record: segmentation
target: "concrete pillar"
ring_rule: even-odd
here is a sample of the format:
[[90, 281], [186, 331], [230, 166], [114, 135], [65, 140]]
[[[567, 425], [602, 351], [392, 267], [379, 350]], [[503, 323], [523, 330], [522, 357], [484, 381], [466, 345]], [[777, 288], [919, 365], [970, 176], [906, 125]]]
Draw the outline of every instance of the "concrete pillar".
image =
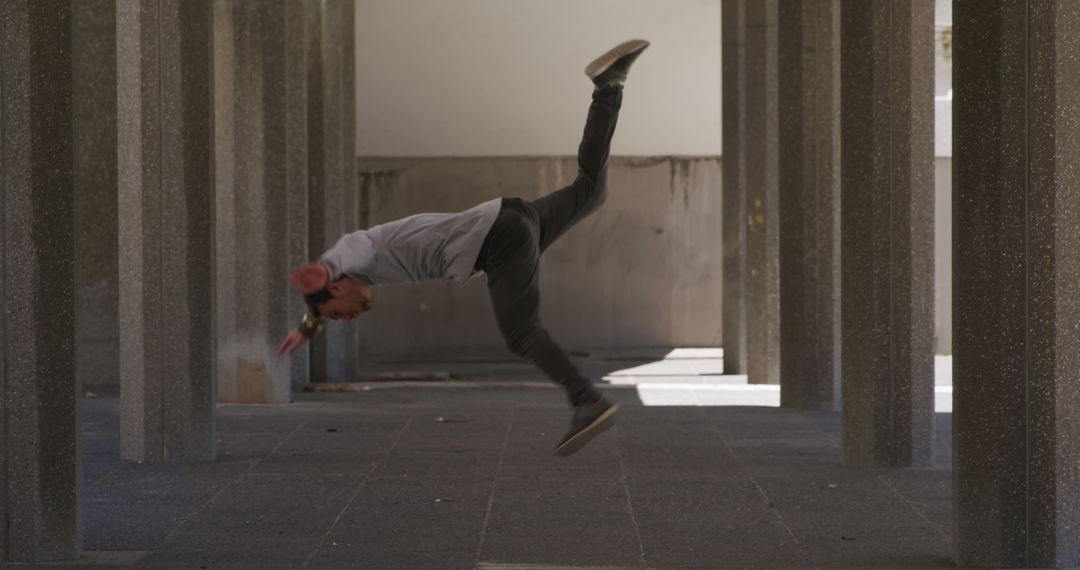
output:
[[[354, 101], [346, 102], [344, 47], [345, 39], [354, 35], [352, 27], [345, 31], [344, 20], [353, 10], [349, 0], [325, 0], [307, 5], [308, 79], [309, 219], [310, 258], [315, 259], [346, 233], [356, 227], [358, 219], [355, 182], [352, 187], [346, 188], [347, 163], [355, 163], [355, 156], [346, 158], [345, 139], [347, 135], [345, 122], [355, 111], [345, 111], [347, 105], [355, 105]], [[329, 321], [323, 334], [317, 335], [311, 344], [311, 381], [342, 382], [355, 377], [357, 357], [357, 331], [346, 322]]]
[[117, 216], [116, 73], [115, 0], [86, 0], [72, 3], [73, 85], [76, 238], [77, 362], [76, 368], [80, 385], [119, 384]]
[[745, 284], [747, 312], [747, 373], [751, 384], [779, 384], [780, 362], [779, 295], [779, 178], [777, 30], [778, 0], [759, 0], [746, 3], [746, 61], [745, 65], [746, 153], [746, 209], [747, 271]]
[[1080, 564], [1080, 427], [1075, 418], [1080, 405], [1080, 306], [1076, 305], [1080, 267], [1080, 137], [1080, 4], [1072, 0], [957, 0], [954, 6], [954, 242], [954, 532], [957, 560], [962, 565], [998, 567], [1072, 567]]
[[0, 301], [0, 445], [0, 562], [29, 562], [78, 558], [82, 549], [79, 436], [81, 432], [75, 350], [75, 236], [73, 180], [72, 37], [71, 0], [10, 0], [0, 3], [0, 160]]
[[156, 2], [117, 0], [117, 50], [121, 399], [121, 456], [125, 459], [151, 462], [212, 460], [214, 456], [212, 221], [212, 117], [211, 4], [209, 0], [163, 0]]
[[747, 272], [746, 231], [746, 101], [745, 97], [746, 65], [746, 0], [723, 0], [722, 5], [722, 184], [723, 266], [722, 339], [724, 351], [724, 372], [730, 374], [747, 374], [747, 322], [745, 281]]
[[843, 449], [845, 463], [860, 466], [925, 466], [931, 462], [933, 394], [933, 60], [934, 4], [920, 0], [843, 0], [841, 5], [842, 141], [842, 305]]
[[[308, 156], [308, 107], [307, 46], [305, 15], [306, 0], [285, 0], [286, 73], [285, 94], [286, 116], [285, 137], [287, 169], [286, 178], [286, 200], [288, 241], [286, 245], [286, 259], [287, 271], [309, 260], [308, 197], [309, 165]], [[293, 391], [300, 391], [310, 380], [310, 355], [308, 350], [299, 350], [290, 357], [290, 384]], [[288, 311], [286, 317], [290, 328], [297, 324], [307, 309], [302, 296], [291, 290], [287, 295], [288, 301]]]
[[[360, 204], [357, 168], [356, 137], [357, 124], [356, 115], [356, 66], [355, 21], [356, 1], [342, 0], [340, 22], [341, 28], [341, 101], [343, 161], [343, 186], [346, 198], [344, 210], [346, 231], [354, 231], [360, 229]], [[356, 324], [348, 327], [346, 339], [345, 366], [345, 379], [350, 380], [357, 378], [359, 374], [360, 334]]]
[[[288, 154], [307, 142], [305, 131], [295, 132], [296, 115], [304, 116], [303, 100], [296, 101], [296, 83], [303, 84], [302, 45], [290, 55], [286, 2], [254, 3], [229, 1], [214, 3], [215, 133], [217, 312], [217, 393], [219, 402], [256, 403], [288, 403], [291, 399], [292, 367], [289, 359], [276, 356], [276, 347], [304, 312], [295, 310], [298, 295], [288, 288], [289, 263], [306, 243], [306, 164], [301, 147], [299, 161]], [[293, 33], [302, 28], [302, 18], [291, 24]], [[288, 106], [291, 88], [293, 107]], [[290, 117], [294, 128], [290, 138]]]
[[780, 357], [779, 342], [779, 257], [777, 95], [777, 0], [750, 1], [726, 0], [723, 6], [724, 46], [724, 159], [725, 277], [724, 322], [725, 370], [729, 373], [746, 373], [752, 384], [779, 384]]
[[779, 139], [780, 246], [781, 406], [811, 410], [840, 410], [840, 155], [839, 0], [789, 0], [779, 4], [779, 131], [786, 134]]

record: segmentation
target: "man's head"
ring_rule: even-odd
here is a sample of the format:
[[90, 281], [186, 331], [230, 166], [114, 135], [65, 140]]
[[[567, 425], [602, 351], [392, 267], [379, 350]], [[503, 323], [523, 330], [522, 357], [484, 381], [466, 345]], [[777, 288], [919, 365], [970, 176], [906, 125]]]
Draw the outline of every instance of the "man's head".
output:
[[317, 316], [350, 321], [373, 308], [373, 288], [346, 276], [330, 283], [321, 291], [305, 296], [305, 300], [313, 313]]

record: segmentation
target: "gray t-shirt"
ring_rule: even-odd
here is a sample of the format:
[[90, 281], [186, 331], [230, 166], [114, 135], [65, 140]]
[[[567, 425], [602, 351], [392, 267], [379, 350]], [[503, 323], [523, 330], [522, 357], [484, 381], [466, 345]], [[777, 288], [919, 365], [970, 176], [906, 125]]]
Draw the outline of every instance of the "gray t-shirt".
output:
[[430, 213], [416, 215], [345, 235], [319, 259], [328, 267], [333, 281], [345, 275], [369, 285], [376, 286], [418, 282], [435, 279], [448, 279], [463, 284], [475, 273], [473, 269], [485, 237], [492, 226], [501, 206], [501, 199], [493, 199], [460, 213]]

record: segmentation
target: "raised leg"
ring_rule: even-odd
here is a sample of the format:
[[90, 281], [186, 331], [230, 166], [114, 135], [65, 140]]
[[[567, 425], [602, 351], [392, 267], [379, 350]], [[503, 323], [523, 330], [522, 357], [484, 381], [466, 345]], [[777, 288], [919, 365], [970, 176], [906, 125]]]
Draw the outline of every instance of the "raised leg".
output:
[[615, 130], [622, 99], [622, 85], [613, 84], [594, 91], [578, 153], [578, 175], [572, 184], [532, 202], [540, 217], [540, 236], [539, 249], [541, 253], [568, 229], [600, 206], [606, 198], [607, 188], [607, 170], [611, 139]]

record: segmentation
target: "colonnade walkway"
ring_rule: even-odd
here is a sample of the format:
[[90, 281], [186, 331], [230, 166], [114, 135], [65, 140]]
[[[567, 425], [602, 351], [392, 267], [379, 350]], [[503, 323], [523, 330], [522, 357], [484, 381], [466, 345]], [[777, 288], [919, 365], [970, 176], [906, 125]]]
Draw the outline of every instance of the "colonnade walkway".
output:
[[303, 393], [287, 406], [219, 406], [217, 427], [218, 462], [197, 464], [141, 464], [118, 461], [119, 399], [105, 392], [83, 402], [85, 557], [80, 563], [31, 568], [438, 568], [935, 568], [952, 566], [951, 414], [936, 414], [935, 466], [927, 469], [868, 469], [840, 465], [840, 415], [765, 407], [645, 406], [633, 386], [605, 386], [604, 391], [623, 406], [620, 424], [572, 458], [560, 459], [549, 452], [569, 422], [561, 390], [508, 376], [504, 381], [465, 383], [375, 383], [352, 393]]

